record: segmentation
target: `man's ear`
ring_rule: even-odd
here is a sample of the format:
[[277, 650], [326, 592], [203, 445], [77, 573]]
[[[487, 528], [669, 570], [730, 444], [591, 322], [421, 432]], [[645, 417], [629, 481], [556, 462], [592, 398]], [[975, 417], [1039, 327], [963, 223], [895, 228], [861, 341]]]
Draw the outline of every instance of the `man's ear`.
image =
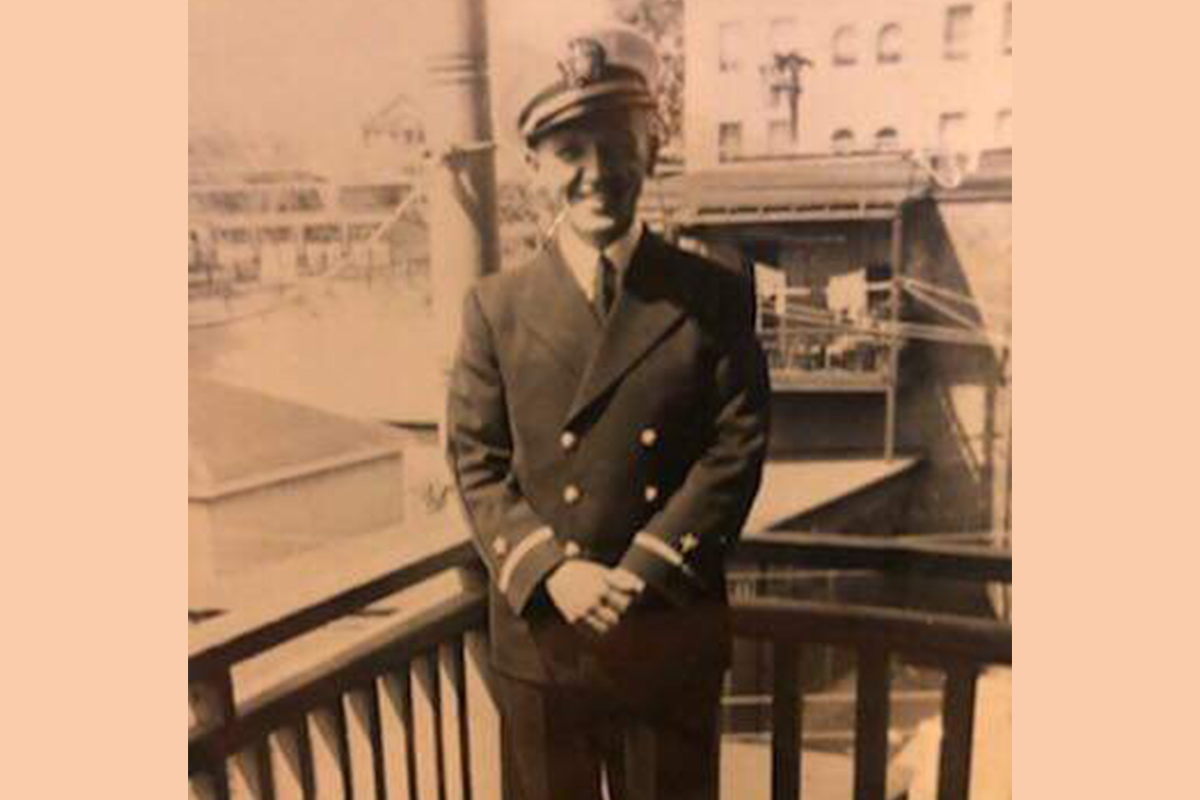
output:
[[551, 201], [555, 196], [557, 187], [552, 184], [552, 177], [547, 171], [542, 169], [542, 162], [536, 151], [528, 147], [523, 150], [523, 161], [527, 180], [537, 193]]
[[537, 154], [532, 148], [526, 147], [523, 150], [523, 160], [526, 167], [530, 172], [535, 174], [539, 172], [540, 164]]
[[525, 171], [525, 176], [529, 186], [538, 202], [544, 204], [546, 208], [556, 210], [560, 202], [556, 189], [551, 183], [549, 175], [541, 169], [541, 162], [536, 152], [531, 148], [525, 147], [522, 152], [522, 160]]

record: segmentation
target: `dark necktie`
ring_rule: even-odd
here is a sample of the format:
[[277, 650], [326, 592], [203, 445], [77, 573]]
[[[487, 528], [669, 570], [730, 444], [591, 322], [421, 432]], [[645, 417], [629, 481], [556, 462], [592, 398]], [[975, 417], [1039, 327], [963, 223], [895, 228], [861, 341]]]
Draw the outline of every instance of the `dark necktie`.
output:
[[606, 255], [600, 254], [594, 279], [595, 283], [593, 296], [595, 309], [601, 321], [606, 320], [609, 314], [617, 292], [617, 280], [616, 267]]

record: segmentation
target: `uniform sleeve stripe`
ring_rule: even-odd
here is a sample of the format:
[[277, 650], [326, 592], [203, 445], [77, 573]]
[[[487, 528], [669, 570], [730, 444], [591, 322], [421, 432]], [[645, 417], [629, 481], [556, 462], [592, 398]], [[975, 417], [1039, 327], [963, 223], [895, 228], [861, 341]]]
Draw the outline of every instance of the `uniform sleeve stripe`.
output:
[[633, 543], [657, 555], [677, 567], [683, 566], [683, 560], [681, 555], [663, 541], [643, 532], [635, 535]]
[[547, 527], [541, 527], [530, 533], [515, 546], [504, 563], [498, 581], [498, 587], [501, 592], [506, 592], [512, 577], [521, 560], [540, 544], [552, 538], [552, 530]]

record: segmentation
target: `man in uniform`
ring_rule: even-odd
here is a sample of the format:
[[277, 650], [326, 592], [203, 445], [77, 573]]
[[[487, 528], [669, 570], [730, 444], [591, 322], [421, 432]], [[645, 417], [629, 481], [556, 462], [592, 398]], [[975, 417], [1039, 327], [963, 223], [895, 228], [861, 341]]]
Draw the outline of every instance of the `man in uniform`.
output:
[[490, 577], [490, 637], [504, 720], [506, 763], [515, 792], [526, 800], [599, 800], [604, 779], [613, 799], [716, 798], [720, 681], [730, 659], [723, 564], [758, 491], [767, 438], [769, 389], [764, 357], [753, 332], [753, 288], [743, 275], [670, 246], [637, 221], [637, 201], [657, 155], [653, 96], [658, 62], [652, 43], [631, 29], [615, 25], [584, 30], [558, 44], [552, 70], [523, 74], [535, 84], [518, 95], [514, 122], [537, 181], [560, 202], [561, 224], [531, 264], [483, 279], [466, 294], [460, 342], [448, 397], [447, 448], [459, 494]]

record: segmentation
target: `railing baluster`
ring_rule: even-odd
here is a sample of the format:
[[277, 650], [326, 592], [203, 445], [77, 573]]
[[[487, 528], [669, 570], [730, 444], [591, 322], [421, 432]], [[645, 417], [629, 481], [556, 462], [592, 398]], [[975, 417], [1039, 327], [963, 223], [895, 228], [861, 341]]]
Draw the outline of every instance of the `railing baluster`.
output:
[[888, 748], [889, 706], [889, 692], [890, 676], [887, 652], [873, 648], [863, 648], [858, 651], [857, 670], [857, 704], [854, 759], [855, 765], [854, 794], [855, 800], [881, 800], [885, 797]]
[[413, 784], [415, 774], [412, 744], [412, 713], [408, 669], [399, 672], [383, 675], [377, 681], [380, 710], [380, 735], [383, 754], [384, 781], [388, 800], [415, 800], [416, 794]]
[[309, 737], [313, 769], [313, 780], [317, 800], [332, 800], [346, 797], [343, 769], [344, 747], [340, 717], [336, 710], [326, 707], [313, 710], [308, 716]]
[[438, 692], [435, 655], [422, 655], [412, 662], [413, 740], [416, 753], [416, 792], [419, 800], [445, 800], [443, 784], [441, 778], [441, 763], [438, 730]]
[[215, 775], [200, 773], [189, 778], [189, 800], [224, 800], [227, 796], [227, 791], [223, 789], [224, 775]]
[[375, 800], [380, 797], [376, 781], [374, 749], [374, 732], [377, 726], [376, 705], [373, 687], [369, 686], [364, 689], [354, 689], [343, 696], [343, 714], [346, 721], [348, 762], [353, 797], [357, 800]]
[[[224, 670], [215, 677], [205, 680], [189, 681], [188, 690], [189, 716], [189, 732], [196, 728], [220, 725], [232, 718], [234, 713], [232, 684], [228, 670]], [[214, 765], [211, 772], [198, 773], [189, 779], [189, 798], [196, 800], [228, 800], [230, 792], [229, 778], [225, 763]]]
[[255, 745], [241, 751], [229, 759], [229, 792], [231, 800], [268, 800], [265, 763], [261, 746]]
[[266, 740], [266, 763], [271, 776], [271, 796], [276, 800], [304, 800], [306, 775], [305, 753], [298, 730], [293, 726], [285, 726], [272, 731]]
[[448, 800], [470, 800], [469, 777], [467, 773], [467, 744], [463, 725], [467, 724], [463, 675], [461, 641], [456, 640], [440, 645], [438, 650], [441, 735], [445, 784], [445, 795]]
[[802, 709], [799, 691], [799, 649], [791, 643], [776, 642], [774, 649], [774, 690], [772, 706], [772, 800], [799, 800], [802, 762], [801, 747]]
[[973, 664], [956, 663], [948, 666], [946, 672], [947, 677], [943, 705], [943, 731], [940, 752], [938, 779], [938, 800], [966, 800], [970, 782], [972, 746], [978, 670]]
[[306, 770], [304, 762], [305, 754], [299, 731], [293, 726], [286, 726], [271, 733], [268, 740], [269, 761], [275, 800], [304, 800], [305, 796]]
[[386, 752], [382, 736], [381, 705], [378, 678], [373, 678], [367, 682], [366, 687], [372, 702], [373, 722], [370, 733], [371, 752], [372, 756], [375, 785], [375, 800], [388, 800], [385, 760]]
[[492, 689], [488, 684], [489, 645], [486, 635], [481, 631], [470, 631], [464, 635], [464, 660], [468, 718], [467, 731], [468, 735], [469, 783], [473, 800], [492, 800], [502, 798], [502, 761], [500, 713]]
[[223, 722], [229, 718], [232, 712], [232, 690], [227, 675], [213, 680], [189, 682], [188, 689], [189, 717], [189, 731], [199, 727], [205, 727]]

